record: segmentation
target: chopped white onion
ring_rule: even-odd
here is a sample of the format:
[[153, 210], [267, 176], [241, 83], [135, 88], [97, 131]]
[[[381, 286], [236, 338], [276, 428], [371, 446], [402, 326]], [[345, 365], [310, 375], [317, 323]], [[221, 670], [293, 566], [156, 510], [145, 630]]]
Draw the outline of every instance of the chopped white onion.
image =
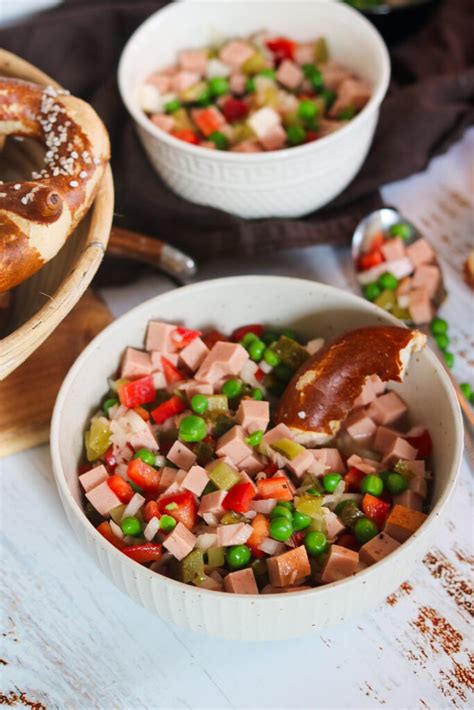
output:
[[203, 513], [202, 517], [207, 524], [211, 526], [217, 526], [219, 522], [219, 520], [217, 516], [213, 513]]
[[111, 518], [110, 523], [110, 527], [115, 536], [119, 538], [119, 539], [123, 539], [125, 537], [124, 536], [123, 532], [118, 524], [116, 524]]
[[217, 534], [211, 533], [205, 533], [198, 536], [196, 540], [195, 547], [198, 549], [205, 551], [212, 547], [217, 546]]
[[264, 538], [258, 547], [258, 549], [272, 556], [280, 554], [285, 551], [285, 545], [281, 542], [272, 539], [267, 537], [268, 538]]
[[120, 463], [122, 464], [118, 464], [115, 468], [114, 473], [120, 476], [126, 480], [128, 480], [127, 471], [128, 473], [128, 465], [124, 463]]
[[155, 516], [150, 519], [144, 530], [144, 536], [147, 541], [152, 541], [158, 531], [160, 527], [160, 520]]
[[138, 511], [145, 502], [145, 497], [140, 494], [136, 492], [127, 505], [124, 511], [122, 516], [122, 520], [128, 517], [135, 516]]
[[362, 499], [362, 495], [357, 493], [345, 493], [340, 496], [336, 498], [336, 494], [331, 494], [323, 497], [323, 505], [331, 509], [336, 506], [340, 502], [346, 500], [353, 500], [358, 504]]

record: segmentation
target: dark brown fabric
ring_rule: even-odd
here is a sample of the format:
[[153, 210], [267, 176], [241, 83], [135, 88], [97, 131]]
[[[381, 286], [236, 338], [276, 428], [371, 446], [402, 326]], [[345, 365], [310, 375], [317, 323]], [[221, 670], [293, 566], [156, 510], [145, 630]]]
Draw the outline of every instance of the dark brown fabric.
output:
[[34, 63], [76, 94], [91, 102], [105, 121], [111, 135], [118, 224], [161, 237], [201, 258], [208, 256], [246, 254], [319, 243], [347, 244], [358, 218], [381, 203], [378, 187], [423, 169], [431, 157], [445, 150], [474, 120], [474, 53], [473, 0], [446, 0], [428, 23], [416, 34], [392, 50], [393, 76], [388, 95], [383, 104], [374, 142], [365, 165], [345, 192], [323, 210], [301, 219], [243, 220], [214, 209], [190, 204], [173, 194], [154, 173], [143, 152], [119, 96], [116, 83], [116, 69], [121, 50], [129, 36], [147, 16], [166, 3], [155, 0], [72, 0], [64, 6], [0, 31], [0, 45]]

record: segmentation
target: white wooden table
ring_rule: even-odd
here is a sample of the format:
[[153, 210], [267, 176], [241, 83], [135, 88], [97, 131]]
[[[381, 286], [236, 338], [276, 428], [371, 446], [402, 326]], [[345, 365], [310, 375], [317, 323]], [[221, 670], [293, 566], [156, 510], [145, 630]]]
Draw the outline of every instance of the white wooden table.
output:
[[[466, 460], [446, 518], [433, 541], [431, 551], [404, 585], [372, 612], [323, 633], [295, 641], [262, 644], [220, 642], [167, 626], [123, 595], [99, 571], [77, 543], [63, 513], [53, 480], [48, 446], [44, 446], [0, 461], [1, 565], [2, 572], [1, 703], [38, 708], [110, 709], [169, 708], [364, 708], [384, 705], [388, 708], [472, 708], [474, 676], [471, 617], [473, 613], [472, 580], [473, 531], [469, 466]], [[427, 232], [442, 254], [450, 297], [442, 312], [449, 319], [459, 381], [473, 380], [473, 320], [468, 311], [470, 294], [461, 277], [462, 264], [473, 238], [473, 196], [474, 134], [473, 129], [447, 155], [434, 161], [427, 172], [386, 188], [384, 196]], [[274, 273], [304, 277], [348, 287], [349, 250], [320, 247], [255, 259], [210, 262], [200, 270], [199, 278], [240, 273]], [[171, 288], [170, 282], [157, 274], [124, 289], [106, 289], [103, 294], [116, 316], [146, 298]]]

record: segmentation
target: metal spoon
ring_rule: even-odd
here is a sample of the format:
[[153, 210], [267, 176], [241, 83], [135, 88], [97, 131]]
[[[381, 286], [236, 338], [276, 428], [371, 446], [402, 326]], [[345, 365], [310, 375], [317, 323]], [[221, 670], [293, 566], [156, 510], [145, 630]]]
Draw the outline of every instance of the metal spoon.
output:
[[[402, 223], [410, 227], [411, 235], [406, 243], [410, 244], [423, 237], [419, 230], [408, 220], [395, 209], [391, 207], [377, 210], [362, 219], [355, 229], [352, 240], [352, 257], [354, 269], [354, 280], [357, 284], [357, 289], [362, 290], [361, 285], [355, 276], [359, 259], [362, 254], [368, 251], [375, 235], [381, 232], [387, 233], [392, 226], [398, 223]], [[470, 434], [470, 439], [466, 436], [466, 445], [472, 458], [474, 453], [474, 413], [470, 405], [446, 364], [442, 353], [427, 324], [416, 324], [416, 328], [427, 335], [430, 346], [439, 357], [453, 385], [464, 416], [466, 433]], [[432, 300], [436, 313], [448, 294], [444, 286], [442, 270], [440, 263], [436, 261], [441, 274], [441, 280], [440, 285]], [[413, 322], [408, 319], [403, 321], [408, 325], [414, 326]]]

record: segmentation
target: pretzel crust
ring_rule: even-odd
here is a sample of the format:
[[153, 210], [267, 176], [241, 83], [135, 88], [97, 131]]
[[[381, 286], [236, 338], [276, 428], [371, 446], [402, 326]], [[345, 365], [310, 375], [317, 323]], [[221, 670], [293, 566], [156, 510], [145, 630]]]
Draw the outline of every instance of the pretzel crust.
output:
[[32, 174], [32, 179], [24, 182], [0, 183], [0, 293], [9, 290], [28, 278], [54, 257], [92, 204], [110, 156], [109, 142], [105, 127], [91, 106], [65, 91], [16, 79], [0, 77], [0, 136], [17, 136], [34, 138], [45, 145], [46, 151], [43, 169]]

